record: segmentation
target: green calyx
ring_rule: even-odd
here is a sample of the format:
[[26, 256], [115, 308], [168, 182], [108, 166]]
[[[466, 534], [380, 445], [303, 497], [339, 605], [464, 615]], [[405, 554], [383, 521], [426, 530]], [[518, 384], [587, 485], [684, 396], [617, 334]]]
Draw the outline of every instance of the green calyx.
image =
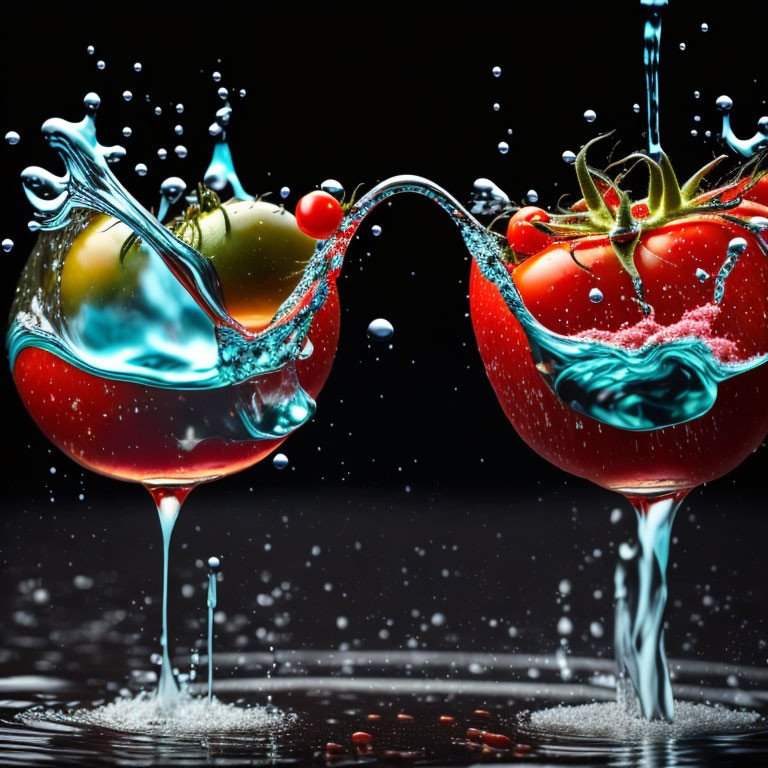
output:
[[[588, 141], [575, 158], [575, 170], [583, 198], [573, 208], [552, 216], [548, 222], [533, 222], [537, 228], [552, 236], [565, 241], [592, 236], [608, 237], [619, 262], [632, 279], [640, 303], [646, 313], [651, 309], [643, 300], [642, 284], [634, 260], [636, 248], [643, 232], [658, 228], [675, 220], [694, 215], [722, 215], [742, 202], [740, 195], [734, 194], [730, 200], [723, 201], [724, 192], [735, 189], [738, 182], [725, 186], [716, 196], [702, 199], [701, 184], [708, 174], [724, 159], [724, 155], [716, 158], [701, 169], [681, 186], [668, 157], [663, 151], [658, 162], [644, 153], [636, 152], [609, 165], [607, 169], [618, 166], [626, 168], [614, 179], [587, 164], [587, 152], [593, 145], [611, 134], [605, 134]], [[648, 173], [648, 190], [645, 199], [634, 201], [618, 185], [639, 164], [644, 164]]]

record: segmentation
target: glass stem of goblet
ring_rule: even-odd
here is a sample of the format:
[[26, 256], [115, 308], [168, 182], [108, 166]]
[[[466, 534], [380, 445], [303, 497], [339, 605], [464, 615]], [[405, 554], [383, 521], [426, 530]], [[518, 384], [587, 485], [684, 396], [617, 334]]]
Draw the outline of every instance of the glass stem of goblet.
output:
[[168, 575], [170, 542], [173, 529], [177, 519], [181, 505], [191, 489], [189, 488], [154, 487], [149, 489], [156, 503], [161, 527], [163, 544], [163, 583], [161, 648], [162, 646], [162, 666], [157, 691], [157, 698], [161, 708], [166, 709], [172, 706], [179, 694], [179, 687], [173, 672], [169, 651], [167, 612], [168, 600]]
[[667, 598], [667, 571], [672, 525], [677, 511], [688, 490], [681, 491], [660, 496], [627, 496], [637, 514], [638, 538], [636, 549], [620, 561], [615, 571], [615, 645], [618, 668], [617, 698], [627, 713], [650, 720], [673, 720], [674, 706], [664, 643], [663, 621]]

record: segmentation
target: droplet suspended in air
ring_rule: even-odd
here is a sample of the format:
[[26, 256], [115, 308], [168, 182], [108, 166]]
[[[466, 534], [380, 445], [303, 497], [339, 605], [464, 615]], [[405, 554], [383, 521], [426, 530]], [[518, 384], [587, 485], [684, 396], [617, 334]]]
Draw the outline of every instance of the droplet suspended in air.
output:
[[122, 94], [123, 99], [127, 102], [131, 101], [133, 96], [132, 92], [129, 90], [124, 90]]
[[498, 149], [501, 154], [507, 154], [509, 150], [509, 146], [507, 142], [501, 141], [498, 145]]
[[373, 225], [371, 229], [371, 232], [374, 237], [376, 237], [380, 236], [382, 232], [382, 228], [378, 225]]
[[633, 110], [635, 113], [639, 113], [640, 111], [640, 106], [638, 103], [634, 103], [633, 106]]
[[334, 179], [325, 179], [320, 186], [321, 190], [326, 192], [338, 200], [343, 200], [345, 192], [341, 183]]
[[720, 111], [725, 112], [732, 110], [733, 103], [732, 99], [726, 95], [722, 95], [716, 99], [716, 105]]
[[492, 70], [492, 73], [494, 77], [500, 77], [501, 73], [501, 68], [498, 66], [494, 66]]
[[157, 117], [158, 116], [162, 115], [162, 108], [158, 106], [154, 108], [154, 113]]
[[14, 246], [14, 241], [8, 238], [5, 238], [0, 245], [4, 252], [8, 253], [12, 250]]
[[187, 148], [183, 145], [177, 145], [174, 150], [175, 154], [180, 158], [184, 158], [188, 155]]
[[183, 135], [184, 131], [184, 129], [182, 125], [178, 124], [174, 127], [174, 131], [176, 135]]
[[243, 98], [246, 96], [246, 89], [242, 88], [239, 92], [240, 97]]
[[148, 171], [146, 164], [142, 163], [138, 163], [135, 167], [135, 172], [140, 176], [145, 176]]
[[139, 73], [142, 69], [142, 64], [139, 62], [135, 62], [133, 66], [134, 71]]
[[178, 114], [182, 114], [184, 111], [184, 105], [181, 103], [177, 103], [175, 109]]
[[219, 557], [215, 556], [210, 556], [207, 562], [207, 566], [210, 573], [217, 573], [221, 568], [221, 561]]
[[493, 106], [493, 111], [498, 112], [500, 109], [500, 104], [498, 103], [494, 103]]
[[98, 61], [97, 62], [97, 69], [102, 70], [104, 70], [106, 65], [105, 62], [106, 61], [100, 60]]
[[167, 150], [164, 148], [159, 148], [157, 151], [157, 157], [162, 160], [165, 160], [167, 157]]
[[585, 120], [590, 123], [595, 121], [596, 117], [596, 113], [594, 110], [588, 109], [583, 114]]
[[604, 297], [603, 293], [599, 288], [593, 287], [589, 293], [589, 298], [592, 303], [597, 304], [603, 301]]
[[709, 278], [709, 274], [705, 270], [701, 268], [697, 268], [695, 275], [699, 282], [703, 283]]
[[576, 156], [575, 153], [569, 150], [567, 150], [562, 153], [562, 158], [566, 163], [571, 164], [575, 163]]
[[273, 465], [276, 469], [281, 470], [287, 467], [289, 463], [289, 459], [286, 455], [282, 453], [277, 453], [273, 458]]
[[93, 55], [95, 52], [95, 48], [93, 45], [89, 45], [88, 47], [87, 45], [87, 52], [89, 55]]
[[10, 145], [14, 145], [18, 144], [20, 140], [20, 136], [18, 132], [14, 131], [8, 131], [5, 135], [6, 142]]
[[95, 113], [98, 109], [100, 105], [101, 101], [100, 96], [94, 92], [88, 92], [84, 98], [83, 103], [88, 113], [91, 114]]
[[534, 203], [538, 202], [539, 197], [537, 191], [531, 188], [526, 194], [526, 198], [530, 203]]
[[131, 136], [132, 134], [132, 130], [129, 126], [125, 126], [122, 130], [122, 135], [126, 138]]
[[212, 73], [212, 78], [214, 82], [220, 82], [221, 80], [221, 76], [220, 72], [216, 71]]
[[280, 195], [282, 199], [286, 199], [290, 194], [290, 188], [286, 186], [283, 186], [280, 191]]
[[228, 96], [228, 91], [226, 88], [222, 87], [218, 89], [217, 93], [218, 95], [222, 100], [227, 98]]
[[702, 32], [707, 32], [709, 28], [709, 27], [708, 23], [704, 22], [703, 22], [700, 27]]
[[174, 176], [168, 178], [163, 181], [160, 187], [160, 194], [167, 200], [169, 204], [173, 204], [177, 202], [186, 190], [186, 183], [179, 177]]
[[679, 47], [681, 51], [685, 51], [686, 49], [686, 44], [685, 42], [681, 42], [679, 45]]
[[394, 329], [391, 323], [387, 320], [383, 318], [377, 318], [370, 322], [367, 330], [368, 336], [379, 340], [386, 340], [392, 337], [394, 332]]

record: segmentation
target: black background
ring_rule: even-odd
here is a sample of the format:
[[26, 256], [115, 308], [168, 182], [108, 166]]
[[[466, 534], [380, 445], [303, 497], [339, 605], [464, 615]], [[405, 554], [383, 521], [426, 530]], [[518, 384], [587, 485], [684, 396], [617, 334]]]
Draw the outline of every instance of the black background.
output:
[[[103, 97], [98, 122], [102, 144], [124, 144], [129, 153], [116, 170], [122, 181], [149, 207], [161, 180], [176, 173], [192, 184], [206, 168], [212, 144], [206, 130], [220, 101], [211, 74], [218, 69], [231, 93], [245, 87], [247, 98], [235, 97], [230, 141], [241, 179], [252, 194], [291, 188], [288, 205], [330, 176], [350, 190], [403, 172], [426, 176], [466, 201], [476, 177], [489, 176], [517, 202], [533, 187], [547, 207], [576, 188], [573, 170], [560, 159], [597, 133], [615, 129], [622, 154], [644, 146], [643, 12], [637, 2], [542, 2], [314, 4], [211, 3], [205, 8], [182, 3], [15, 5], [20, 14], [3, 32], [2, 132], [16, 129], [23, 137], [17, 146], [0, 145], [3, 191], [0, 237], [11, 237], [17, 246], [4, 258], [1, 303], [9, 307], [18, 274], [34, 239], [25, 226], [31, 215], [17, 175], [28, 164], [59, 167], [37, 130], [47, 116], [80, 119], [84, 94], [93, 89]], [[368, 218], [348, 256], [340, 284], [343, 314], [339, 353], [314, 418], [283, 445], [291, 467], [279, 473], [269, 461], [195, 492], [188, 505], [199, 520], [226, 531], [228, 507], [246, 516], [288, 498], [301, 499], [310, 521], [293, 529], [299, 569], [313, 536], [322, 536], [323, 521], [363, 538], [372, 530], [390, 547], [398, 533], [412, 535], [415, 518], [445, 528], [443, 549], [471, 528], [475, 510], [483, 530], [493, 518], [488, 540], [504, 529], [514, 542], [494, 550], [494, 559], [525, 551], [526, 560], [562, 558], [581, 534], [573, 507], [599, 515], [578, 547], [590, 552], [620, 498], [555, 469], [524, 445], [502, 414], [482, 368], [468, 316], [468, 257], [455, 229], [439, 209], [424, 199], [400, 197]], [[726, 92], [735, 100], [734, 125], [739, 135], [751, 135], [764, 108], [764, 56], [757, 36], [766, 12], [763, 2], [713, 5], [672, 1], [662, 34], [662, 142], [683, 178], [719, 153], [716, 97]], [[88, 473], [52, 448], [28, 417], [6, 372], [1, 377], [6, 457], [2, 465], [5, 505], [13, 517], [3, 549], [6, 564], [33, 572], [48, 548], [71, 563], [73, 545], [64, 543], [98, 525], [98, 540], [109, 540], [109, 516], [135, 506], [148, 521], [150, 502], [142, 490]], [[765, 582], [760, 536], [765, 449], [688, 502], [712, 522], [700, 527], [686, 518], [688, 540], [715, 561], [725, 528], [732, 538], [727, 558], [755, 564], [724, 589], [738, 591], [745, 581]], [[367, 340], [366, 327], [374, 317], [387, 317], [396, 328], [391, 347]], [[484, 570], [481, 533], [465, 572]], [[733, 508], [750, 517], [746, 533], [728, 524]], [[271, 523], [253, 515], [253, 536], [260, 539]], [[190, 149], [185, 161], [172, 158], [176, 142]], [[35, 561], [25, 562], [28, 537], [35, 538]], [[151, 172], [141, 179], [132, 170], [137, 162], [146, 162]], [[139, 544], [155, 540], [155, 529], [136, 535]], [[155, 159], [160, 145], [170, 150], [168, 161]], [[587, 108], [598, 112], [592, 125], [582, 117]], [[525, 506], [525, 515], [508, 516], [514, 504]], [[186, 127], [181, 140], [172, 131], [177, 121]], [[503, 139], [511, 146], [505, 157], [496, 148]], [[119, 96], [125, 88], [135, 95], [129, 104]], [[384, 230], [378, 239], [369, 234], [374, 223]], [[121, 137], [124, 124], [133, 128], [131, 139]], [[210, 534], [222, 552], [230, 545]], [[172, 107], [180, 101], [186, 108], [180, 117]], [[610, 567], [597, 580], [608, 586]]]

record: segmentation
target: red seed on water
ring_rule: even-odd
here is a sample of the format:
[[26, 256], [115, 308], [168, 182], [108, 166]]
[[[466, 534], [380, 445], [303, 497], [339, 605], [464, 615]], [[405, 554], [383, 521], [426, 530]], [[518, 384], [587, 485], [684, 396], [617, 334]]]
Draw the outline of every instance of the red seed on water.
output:
[[407, 714], [401, 713], [397, 714], [397, 719], [403, 721], [408, 721], [413, 720], [413, 717]]
[[476, 740], [480, 739], [483, 735], [484, 731], [474, 728], [469, 728], [467, 731], [467, 738]]
[[357, 745], [365, 745], [370, 744], [372, 740], [372, 736], [368, 733], [360, 731], [352, 734], [352, 742]]
[[453, 723], [455, 719], [453, 716], [443, 715], [442, 714], [439, 718], [439, 723]]
[[531, 746], [527, 744], [517, 744], [515, 748], [514, 755], [517, 756], [521, 756], [529, 754], [532, 750]]
[[367, 715], [367, 720], [371, 721], [373, 720], [377, 720], [381, 719], [381, 715], [373, 713]]
[[330, 742], [327, 743], [325, 748], [327, 752], [339, 752], [344, 750], [343, 746], [337, 743]]
[[510, 738], [504, 735], [486, 732], [483, 732], [482, 737], [481, 737], [484, 744], [499, 749], [508, 749], [512, 748], [512, 742]]
[[490, 712], [485, 710], [477, 709], [472, 713], [476, 717], [490, 717]]

